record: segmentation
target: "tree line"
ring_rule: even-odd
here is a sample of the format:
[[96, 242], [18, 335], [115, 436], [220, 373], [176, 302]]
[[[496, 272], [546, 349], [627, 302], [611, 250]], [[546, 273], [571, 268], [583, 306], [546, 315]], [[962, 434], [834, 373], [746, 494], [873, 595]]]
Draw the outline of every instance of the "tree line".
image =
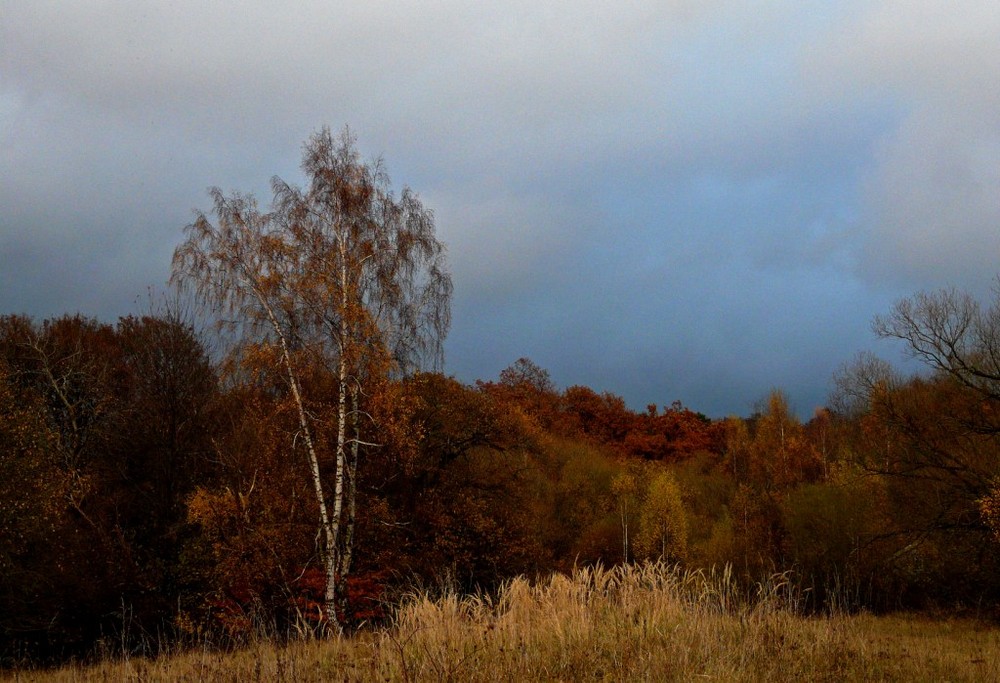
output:
[[212, 191], [213, 212], [196, 216], [174, 258], [174, 279], [227, 335], [199, 331], [180, 305], [107, 324], [78, 315], [38, 321], [22, 316], [0, 317], [0, 653], [8, 664], [21, 658], [55, 659], [92, 652], [99, 643], [139, 650], [166, 642], [236, 643], [264, 629], [277, 634], [350, 631], [386, 619], [398, 594], [417, 586], [489, 591], [516, 575], [536, 576], [587, 564], [662, 559], [694, 568], [727, 568], [746, 585], [785, 571], [809, 609], [879, 609], [969, 606], [995, 610], [1000, 592], [997, 542], [1000, 532], [1000, 310], [953, 290], [910, 297], [874, 323], [878, 335], [902, 340], [927, 371], [906, 377], [875, 357], [863, 356], [840, 373], [831, 403], [802, 423], [779, 390], [765, 397], [751, 416], [712, 420], [680, 403], [632, 411], [619, 396], [580, 386], [558, 389], [545, 370], [521, 358], [493, 380], [466, 385], [441, 372], [441, 344], [448, 329], [451, 283], [431, 213], [409, 189], [395, 195], [381, 162], [361, 162], [351, 136], [322, 130], [305, 143], [303, 168], [310, 184], [300, 189], [275, 178], [266, 210], [251, 196]]

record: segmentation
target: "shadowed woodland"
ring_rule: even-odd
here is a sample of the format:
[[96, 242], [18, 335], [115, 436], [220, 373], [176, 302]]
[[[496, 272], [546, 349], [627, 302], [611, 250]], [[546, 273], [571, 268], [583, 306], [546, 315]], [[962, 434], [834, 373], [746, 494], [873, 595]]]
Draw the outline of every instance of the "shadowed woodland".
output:
[[[214, 208], [190, 225], [174, 260], [175, 281], [194, 306], [171, 305], [112, 324], [77, 315], [39, 321], [15, 314], [0, 319], [0, 654], [3, 664], [59, 661], [100, 651], [153, 652], [164, 643], [240, 644], [263, 632], [284, 638], [309, 633], [353, 633], [384, 623], [411, 590], [490, 594], [513, 579], [649, 560], [704, 571], [727, 569], [735, 585], [753, 586], [783, 572], [804, 611], [966, 608], [994, 616], [1000, 597], [1000, 310], [954, 290], [914, 295], [874, 322], [877, 336], [901, 340], [925, 371], [906, 377], [879, 359], [863, 355], [839, 374], [830, 404], [802, 422], [779, 390], [765, 395], [753, 415], [712, 420], [679, 402], [633, 410], [619, 397], [580, 386], [559, 389], [545, 370], [523, 357], [492, 379], [466, 385], [440, 372], [451, 285], [432, 215], [408, 189], [394, 195], [380, 162], [361, 163], [348, 132], [336, 137], [324, 130], [305, 144], [303, 189], [274, 180], [274, 202], [262, 211], [252, 197], [212, 192]], [[207, 316], [220, 325], [203, 329], [194, 322]]]

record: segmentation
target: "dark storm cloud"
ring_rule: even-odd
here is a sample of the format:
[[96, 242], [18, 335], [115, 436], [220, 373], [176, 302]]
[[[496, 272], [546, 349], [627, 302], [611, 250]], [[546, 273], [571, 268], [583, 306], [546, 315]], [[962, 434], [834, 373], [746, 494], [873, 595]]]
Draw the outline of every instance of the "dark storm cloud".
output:
[[0, 310], [46, 316], [78, 311], [110, 319], [141, 308], [147, 286], [163, 286], [174, 246], [194, 207], [207, 208], [206, 186], [255, 191], [265, 200], [271, 174], [297, 181], [300, 145], [318, 126], [351, 124], [365, 154], [383, 154], [396, 185], [409, 184], [434, 209], [455, 275], [454, 327], [449, 342], [449, 369], [465, 381], [492, 377], [519, 356], [533, 357], [561, 385], [584, 384], [622, 394], [635, 407], [678, 399], [709, 414], [743, 413], [774, 385], [787, 389], [802, 415], [824, 401], [832, 371], [873, 343], [867, 322], [900, 295], [953, 282], [982, 291], [992, 277], [1000, 239], [1000, 128], [1000, 12], [988, 2], [695, 2], [534, 2], [503, 3], [346, 3], [96, 2], [2, 3], [0, 28]]

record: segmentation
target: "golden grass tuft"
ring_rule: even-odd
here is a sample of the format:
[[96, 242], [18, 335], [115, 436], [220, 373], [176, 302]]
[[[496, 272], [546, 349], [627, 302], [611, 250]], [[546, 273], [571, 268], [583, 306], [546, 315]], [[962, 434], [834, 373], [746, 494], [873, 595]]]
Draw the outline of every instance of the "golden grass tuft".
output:
[[935, 620], [909, 615], [878, 617], [866, 615], [797, 616], [794, 591], [780, 574], [749, 596], [738, 589], [728, 573], [686, 572], [658, 563], [610, 568], [590, 567], [535, 583], [519, 578], [506, 583], [496, 596], [409, 595], [400, 606], [391, 628], [332, 641], [306, 640], [279, 647], [265, 641], [231, 654], [199, 650], [154, 660], [128, 659], [42, 672], [12, 672], [12, 680], [79, 681], [168, 680], [283, 681], [509, 681], [540, 680], [899, 681], [932, 680], [969, 681], [1000, 680], [1000, 629], [971, 620]]

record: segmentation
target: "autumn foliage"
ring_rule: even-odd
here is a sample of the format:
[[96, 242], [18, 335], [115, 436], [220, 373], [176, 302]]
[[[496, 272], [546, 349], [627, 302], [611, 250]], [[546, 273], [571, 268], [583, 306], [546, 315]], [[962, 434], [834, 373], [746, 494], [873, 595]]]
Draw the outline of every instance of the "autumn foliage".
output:
[[[359, 462], [355, 564], [338, 617], [352, 629], [387, 618], [396, 599], [412, 587], [490, 590], [513, 576], [647, 559], [705, 568], [731, 566], [734, 579], [750, 582], [791, 569], [814, 606], [883, 608], [992, 598], [1000, 588], [1000, 571], [988, 550], [998, 544], [997, 475], [989, 434], [958, 431], [987, 407], [946, 379], [886, 382], [853, 410], [821, 410], [803, 425], [781, 393], [772, 393], [749, 418], [709, 419], [678, 404], [634, 412], [618, 397], [577, 386], [559, 391], [543, 369], [523, 358], [496, 380], [468, 386], [440, 373], [422, 373], [376, 385], [365, 404], [380, 426], [381, 443]], [[150, 633], [237, 643], [263, 629], [292, 636], [323, 624], [324, 575], [306, 459], [296, 450], [299, 417], [277, 364], [264, 348], [244, 347], [238, 356], [214, 365], [194, 329], [174, 314], [121, 319], [114, 327], [75, 316], [37, 323], [20, 317], [4, 318], [0, 330], [0, 468], [0, 596], [4, 645], [52, 658], [86, 651], [111, 632], [129, 647], [141, 648]], [[301, 376], [316, 407], [337, 384], [316, 367]], [[330, 458], [337, 424], [317, 422], [316, 441], [321, 458]], [[948, 452], [953, 470], [933, 460]]]
[[306, 166], [314, 182], [302, 191], [275, 180], [274, 210], [261, 213], [250, 196], [214, 194], [216, 223], [200, 215], [175, 259], [178, 277], [188, 278], [234, 337], [198, 329], [178, 305], [108, 324], [77, 315], [38, 321], [22, 316], [0, 317], [0, 664], [81, 656], [109, 647], [148, 654], [164, 642], [232, 645], [256, 637], [352, 632], [385, 622], [412, 591], [493, 594], [515, 578], [642, 562], [723, 572], [741, 591], [779, 573], [806, 611], [975, 606], [995, 613], [1000, 598], [1000, 302], [985, 310], [955, 291], [906, 299], [875, 326], [879, 335], [903, 340], [928, 371], [905, 377], [874, 357], [862, 356], [837, 378], [837, 393], [805, 423], [781, 391], [768, 393], [749, 416], [712, 419], [677, 402], [634, 410], [622, 397], [581, 386], [560, 389], [545, 369], [522, 357], [493, 379], [467, 384], [438, 371], [451, 285], [429, 213], [408, 190], [395, 198], [380, 165], [361, 164], [346, 133], [337, 146], [326, 130], [307, 145]]

